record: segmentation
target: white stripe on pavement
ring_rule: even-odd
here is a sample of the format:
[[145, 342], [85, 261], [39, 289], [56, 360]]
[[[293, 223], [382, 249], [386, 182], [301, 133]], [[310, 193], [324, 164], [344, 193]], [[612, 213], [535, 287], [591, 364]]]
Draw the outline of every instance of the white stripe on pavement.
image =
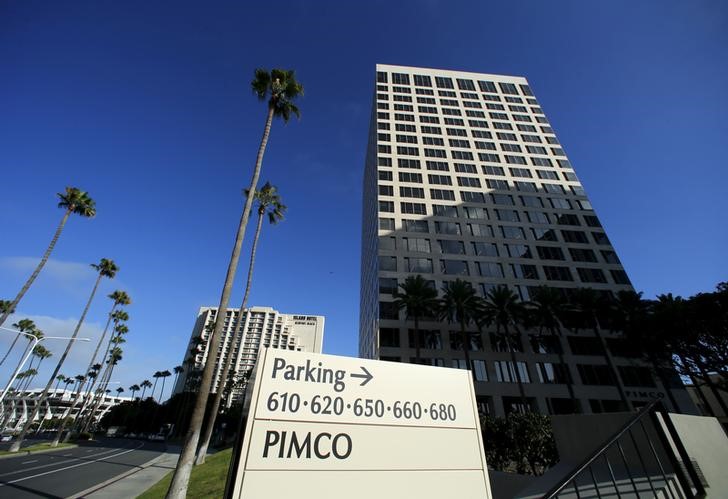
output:
[[[4, 473], [0, 473], [0, 477], [21, 473], [34, 470], [52, 466], [57, 466], [66, 462], [79, 461], [77, 460], [87, 459], [91, 457], [96, 457], [105, 454], [117, 451], [117, 448], [113, 448], [98, 453], [90, 456], [78, 457], [57, 461], [42, 465], [34, 466], [36, 467], [26, 468], [22, 469]], [[48, 453], [47, 456], [51, 458], [59, 458], [64, 457]]]
[[97, 462], [110, 458], [117, 457], [139, 449], [145, 444], [142, 441], [137, 447], [115, 454], [107, 456], [105, 458], [88, 461], [77, 464], [54, 470], [49, 471], [26, 477], [21, 478], [3, 483], [0, 483], [0, 487], [7, 485], [50, 474], [74, 468], [83, 466]]

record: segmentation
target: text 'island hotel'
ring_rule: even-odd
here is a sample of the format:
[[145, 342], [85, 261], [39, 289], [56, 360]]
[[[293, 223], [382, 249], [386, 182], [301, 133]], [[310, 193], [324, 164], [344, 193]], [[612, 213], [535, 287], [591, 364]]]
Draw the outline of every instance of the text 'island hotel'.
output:
[[[459, 278], [470, 282], [482, 297], [494, 286], [506, 285], [527, 302], [536, 287], [546, 285], [569, 294], [570, 290], [586, 287], [608, 294], [633, 288], [565, 153], [525, 78], [398, 66], [378, 65], [364, 177], [360, 323], [360, 356], [399, 362], [416, 362], [413, 323], [393, 305], [392, 293], [409, 276], [420, 274], [440, 291], [444, 283]], [[581, 413], [625, 410], [624, 397], [633, 409], [656, 397], [676, 402], [681, 413], [696, 411], [675, 373], [659, 377], [605, 327], [607, 351], [620, 379], [614, 381], [600, 342], [587, 328], [577, 332], [563, 327], [561, 337], [540, 337], [533, 331], [523, 331], [515, 343], [516, 365], [512, 362], [509, 348], [491, 329], [469, 326], [470, 357], [480, 412], [497, 416], [523, 409], [516, 381], [516, 368], [524, 387], [527, 405], [540, 413], [570, 413], [572, 406], [566, 383], [570, 379]], [[421, 362], [437, 366], [466, 368], [458, 325], [434, 320], [420, 322]]]

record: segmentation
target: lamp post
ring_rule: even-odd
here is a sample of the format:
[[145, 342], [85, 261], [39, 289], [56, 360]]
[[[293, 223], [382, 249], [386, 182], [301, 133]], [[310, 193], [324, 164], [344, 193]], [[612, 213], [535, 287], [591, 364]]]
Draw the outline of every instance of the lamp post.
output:
[[49, 339], [61, 340], [78, 341], [89, 342], [90, 338], [76, 338], [52, 336], [45, 336], [39, 339], [31, 334], [8, 328], [0, 327], [0, 330], [9, 331], [17, 334], [21, 334], [30, 338], [34, 343], [32, 348], [28, 349], [28, 352], [19, 364], [0, 396], [0, 408], [2, 408], [2, 402], [4, 398], [20, 372], [23, 366], [30, 356], [37, 345], [42, 341]]

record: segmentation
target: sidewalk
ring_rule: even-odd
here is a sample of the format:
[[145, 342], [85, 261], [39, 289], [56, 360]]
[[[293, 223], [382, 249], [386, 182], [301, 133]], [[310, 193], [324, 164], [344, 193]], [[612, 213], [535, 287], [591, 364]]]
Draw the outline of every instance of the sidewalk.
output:
[[128, 499], [137, 497], [159, 481], [168, 473], [175, 469], [181, 448], [169, 445], [167, 450], [164, 454], [125, 474], [115, 477], [108, 481], [97, 485], [68, 499], [86, 498], [91, 499]]

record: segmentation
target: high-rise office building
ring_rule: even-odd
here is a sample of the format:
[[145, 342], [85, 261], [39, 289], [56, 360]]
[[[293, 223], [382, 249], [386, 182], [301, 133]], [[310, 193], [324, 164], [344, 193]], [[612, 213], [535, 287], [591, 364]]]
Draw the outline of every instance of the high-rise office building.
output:
[[[546, 285], [568, 294], [577, 287], [588, 287], [606, 294], [633, 288], [555, 133], [525, 78], [398, 66], [378, 65], [364, 176], [359, 348], [361, 357], [404, 362], [415, 362], [415, 341], [412, 321], [393, 305], [392, 293], [408, 276], [421, 275], [440, 291], [445, 282], [465, 279], [483, 296], [495, 286], [506, 285], [527, 302], [537, 286]], [[517, 383], [516, 369], [523, 383], [528, 406], [543, 413], [570, 412], [572, 405], [565, 380], [570, 377], [581, 412], [615, 411], [624, 408], [604, 356], [600, 341], [587, 329], [576, 334], [564, 328], [562, 337], [537, 338], [533, 331], [525, 331], [513, 342], [517, 361], [513, 363], [508, 345], [490, 327], [480, 331], [470, 324], [470, 358], [481, 412], [497, 415], [523, 409]], [[604, 330], [610, 356], [630, 405], [637, 406], [655, 397], [673, 398], [686, 413], [696, 411], [674, 373], [665, 387], [649, 367], [627, 352], [620, 337]], [[427, 319], [420, 323], [421, 360], [430, 365], [466, 368], [457, 325]]]
[[[216, 364], [211, 393], [215, 393], [219, 388], [224, 364], [220, 361], [222, 356], [226, 361], [233, 354], [233, 361], [230, 370], [236, 380], [254, 368], [261, 349], [266, 347], [317, 353], [321, 353], [323, 341], [324, 323], [324, 316], [283, 314], [269, 307], [250, 307], [243, 316], [242, 333], [238, 323], [239, 309], [228, 309], [224, 325], [224, 343], [218, 350], [215, 359]], [[192, 388], [189, 374], [201, 371], [208, 360], [210, 346], [209, 331], [215, 324], [218, 307], [202, 307], [199, 311], [184, 357], [185, 374], [178, 377], [173, 393], [180, 393], [186, 388]], [[242, 387], [238, 384], [227, 399], [228, 405], [242, 395]], [[233, 328], [239, 332], [233, 337]]]

